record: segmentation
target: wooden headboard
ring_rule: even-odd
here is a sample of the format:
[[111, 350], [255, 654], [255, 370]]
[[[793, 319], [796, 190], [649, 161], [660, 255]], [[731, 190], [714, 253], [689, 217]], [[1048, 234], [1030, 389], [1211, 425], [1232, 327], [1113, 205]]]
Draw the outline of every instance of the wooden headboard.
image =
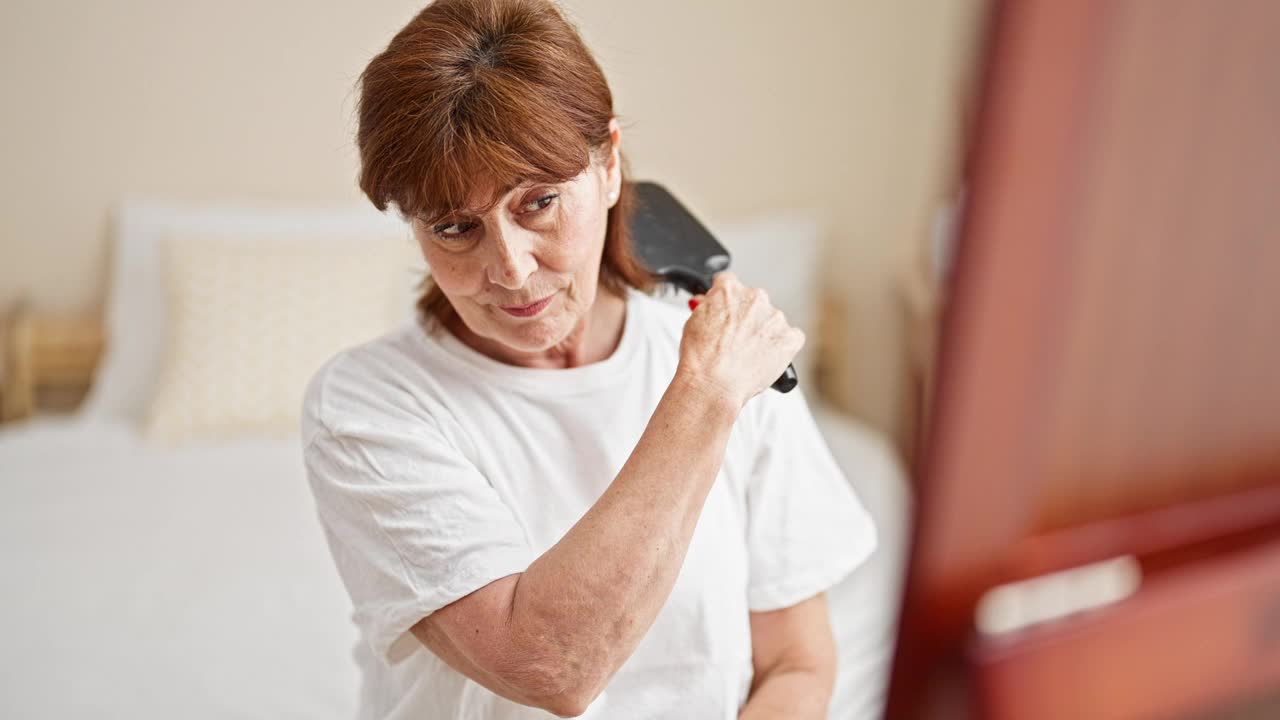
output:
[[0, 421], [6, 422], [28, 416], [37, 410], [64, 411], [74, 409], [81, 401], [91, 385], [96, 367], [104, 347], [105, 334], [101, 318], [94, 314], [37, 314], [20, 304], [10, 314], [6, 322], [3, 340], [4, 366], [2, 403], [0, 407]]

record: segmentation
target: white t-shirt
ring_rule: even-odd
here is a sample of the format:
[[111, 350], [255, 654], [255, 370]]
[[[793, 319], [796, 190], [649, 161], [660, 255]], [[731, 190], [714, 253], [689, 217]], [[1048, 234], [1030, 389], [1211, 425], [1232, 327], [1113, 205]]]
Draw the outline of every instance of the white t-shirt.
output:
[[[522, 571], [563, 536], [602, 494], [628, 458], [674, 374], [686, 311], [631, 291], [620, 345], [605, 361], [570, 369], [534, 369], [506, 365], [478, 353], [441, 328], [430, 333], [416, 322], [336, 356], [319, 371], [307, 390], [302, 423], [305, 464], [329, 546], [354, 606], [353, 619], [365, 639], [354, 651], [363, 673], [362, 719], [511, 720], [554, 716], [501, 698], [447, 666], [407, 631], [422, 617], [500, 578]], [[731, 434], [724, 463], [707, 500], [673, 591], [649, 632], [583, 717], [616, 720], [675, 717], [732, 720], [747, 696], [752, 678], [749, 612], [786, 608], [827, 589], [861, 563], [875, 547], [875, 529], [832, 458], [798, 389], [785, 395], [768, 390], [747, 403]]]

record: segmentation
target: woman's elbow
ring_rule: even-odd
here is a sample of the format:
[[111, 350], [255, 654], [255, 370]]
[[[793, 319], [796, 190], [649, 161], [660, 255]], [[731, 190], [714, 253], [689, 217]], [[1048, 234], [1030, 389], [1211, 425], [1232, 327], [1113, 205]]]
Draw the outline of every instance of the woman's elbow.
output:
[[530, 693], [531, 704], [539, 708], [562, 718], [575, 718], [584, 714], [600, 692], [582, 685], [550, 691], [541, 688]]
[[584, 695], [561, 695], [550, 699], [539, 707], [561, 718], [575, 718], [584, 714], [594, 698], [589, 698]]
[[597, 678], [586, 672], [583, 664], [561, 658], [544, 658], [514, 663], [501, 673], [508, 685], [518, 687], [529, 704], [561, 717], [570, 718], [582, 715], [603, 690], [603, 678]]

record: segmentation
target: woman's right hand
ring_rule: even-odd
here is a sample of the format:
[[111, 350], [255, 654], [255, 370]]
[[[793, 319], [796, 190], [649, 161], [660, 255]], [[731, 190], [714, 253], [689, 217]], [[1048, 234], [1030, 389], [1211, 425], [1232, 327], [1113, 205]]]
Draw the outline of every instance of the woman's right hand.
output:
[[695, 309], [684, 327], [677, 375], [700, 384], [709, 384], [741, 407], [750, 399], [774, 383], [806, 342], [803, 332], [789, 325], [782, 312], [773, 307], [763, 290], [745, 286], [730, 271], [716, 274], [709, 292], [694, 297]]

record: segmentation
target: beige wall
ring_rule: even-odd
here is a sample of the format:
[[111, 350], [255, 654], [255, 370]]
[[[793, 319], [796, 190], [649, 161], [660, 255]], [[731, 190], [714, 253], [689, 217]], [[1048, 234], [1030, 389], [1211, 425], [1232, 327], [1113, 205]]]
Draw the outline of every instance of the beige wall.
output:
[[[830, 213], [839, 239], [830, 279], [844, 290], [847, 362], [835, 379], [845, 407], [887, 429], [900, 423], [901, 332], [892, 303], [891, 279], [923, 231], [932, 199], [949, 160], [950, 128], [980, 7], [979, 0], [802, 0], [788, 3], [727, 0], [566, 1], [612, 80], [626, 135], [624, 141], [638, 175], [661, 178], [713, 221], [774, 208], [814, 208]], [[0, 139], [0, 306], [24, 296], [37, 308], [80, 310], [98, 307], [104, 290], [108, 209], [123, 196], [140, 195], [192, 200], [242, 198], [311, 202], [357, 201], [352, 128], [353, 82], [365, 63], [418, 8], [421, 0], [301, 1], [88, 0], [77, 3], [7, 0], [0, 10], [0, 82], [6, 96]]]

